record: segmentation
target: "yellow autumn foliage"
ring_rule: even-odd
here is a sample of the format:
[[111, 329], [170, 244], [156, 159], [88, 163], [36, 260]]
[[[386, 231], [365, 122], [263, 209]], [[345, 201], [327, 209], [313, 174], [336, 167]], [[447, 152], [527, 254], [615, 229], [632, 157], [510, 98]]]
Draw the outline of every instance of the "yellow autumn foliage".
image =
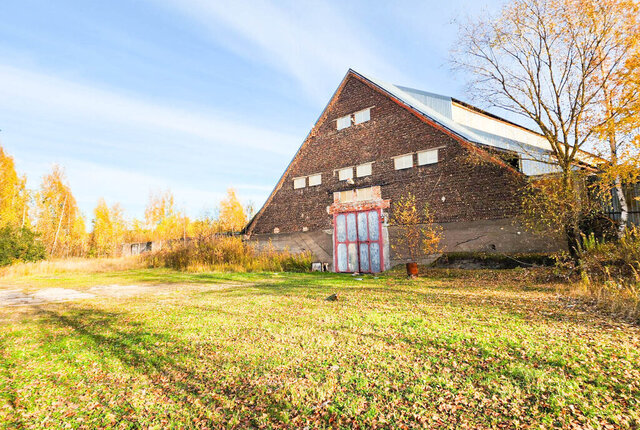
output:
[[151, 239], [164, 241], [182, 238], [188, 236], [189, 218], [183, 213], [177, 210], [175, 206], [174, 196], [171, 191], [167, 190], [165, 192], [157, 193], [150, 193], [149, 200], [145, 212], [145, 220], [151, 234]]
[[127, 228], [127, 224], [124, 218], [123, 210], [119, 204], [115, 204], [110, 207], [106, 204], [105, 200], [101, 198], [98, 203], [94, 211], [93, 227], [90, 239], [90, 255], [98, 257], [109, 257], [117, 255], [124, 240]]
[[227, 197], [220, 202], [220, 211], [219, 220], [222, 230], [229, 232], [239, 232], [244, 228], [247, 222], [247, 217], [244, 209], [238, 198], [234, 189], [230, 187], [227, 191]]
[[28, 212], [29, 194], [26, 188], [26, 178], [18, 176], [13, 158], [10, 156], [0, 146], [0, 227], [8, 225], [18, 227], [29, 226], [29, 221]]
[[395, 227], [397, 234], [391, 246], [398, 256], [408, 262], [417, 262], [419, 258], [435, 254], [441, 252], [440, 243], [442, 236], [442, 229], [439, 225], [435, 224], [433, 215], [426, 203], [422, 211], [417, 206], [416, 197], [410, 192], [393, 202], [389, 224]]
[[86, 234], [84, 220], [78, 208], [77, 203], [66, 180], [63, 170], [58, 166], [54, 166], [51, 172], [43, 177], [41, 185], [36, 197], [36, 229], [40, 234], [50, 256], [60, 257], [83, 256], [86, 251]]

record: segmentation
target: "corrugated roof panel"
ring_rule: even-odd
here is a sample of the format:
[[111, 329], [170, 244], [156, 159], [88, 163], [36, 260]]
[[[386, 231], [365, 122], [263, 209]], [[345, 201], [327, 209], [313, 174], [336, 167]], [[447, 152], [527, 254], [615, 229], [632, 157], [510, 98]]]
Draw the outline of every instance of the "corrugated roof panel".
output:
[[452, 105], [452, 119], [463, 126], [477, 130], [481, 130], [488, 133], [541, 148], [547, 151], [551, 149], [549, 142], [541, 135], [525, 128], [495, 117], [491, 114], [486, 114], [469, 107], [471, 105], [464, 105], [454, 102]]
[[560, 173], [561, 169], [557, 164], [553, 164], [550, 160], [549, 156], [544, 155], [540, 158], [543, 160], [526, 159], [526, 158], [521, 159], [521, 167], [522, 173], [528, 176], [535, 176], [548, 174], [555, 173]]
[[441, 114], [450, 119], [452, 119], [452, 98], [445, 96], [420, 90], [412, 88], [400, 86], [396, 87], [409, 94], [425, 105], [430, 107]]

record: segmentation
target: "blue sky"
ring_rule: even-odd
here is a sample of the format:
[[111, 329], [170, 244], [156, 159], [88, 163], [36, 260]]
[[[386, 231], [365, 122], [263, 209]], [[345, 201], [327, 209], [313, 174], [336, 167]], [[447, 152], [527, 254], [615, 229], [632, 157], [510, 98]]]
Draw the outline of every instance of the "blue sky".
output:
[[33, 189], [55, 162], [63, 166], [79, 205], [88, 219], [99, 197], [122, 204], [129, 216], [141, 217], [150, 191], [172, 189], [179, 207], [195, 217], [213, 209], [229, 187], [234, 186], [242, 200], [260, 207], [349, 67], [386, 81], [467, 99], [463, 76], [452, 76], [446, 61], [457, 30], [453, 20], [499, 8], [499, 1], [334, 1], [228, 2], [210, 0], [70, 1], [4, 0], [0, 7], [0, 144], [15, 158], [19, 172], [26, 174]]

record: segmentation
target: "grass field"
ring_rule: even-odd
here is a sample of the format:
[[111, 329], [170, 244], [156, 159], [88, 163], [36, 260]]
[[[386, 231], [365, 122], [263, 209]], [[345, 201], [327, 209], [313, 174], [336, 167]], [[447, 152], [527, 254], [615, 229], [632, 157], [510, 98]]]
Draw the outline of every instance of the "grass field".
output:
[[[97, 285], [117, 284], [150, 286], [143, 295], [126, 298], [99, 297], [75, 302], [0, 308], [0, 426], [11, 428], [215, 428], [222, 427], [297, 428], [338, 427], [525, 428], [529, 427], [602, 428], [636, 427], [640, 422], [640, 329], [597, 314], [557, 295], [557, 286], [538, 282], [524, 271], [433, 271], [415, 281], [392, 275], [360, 278], [329, 274], [188, 274], [156, 269], [98, 273], [69, 273], [0, 278], [0, 287], [32, 291], [51, 286], [85, 290]], [[335, 303], [323, 299], [334, 291], [340, 298]]]

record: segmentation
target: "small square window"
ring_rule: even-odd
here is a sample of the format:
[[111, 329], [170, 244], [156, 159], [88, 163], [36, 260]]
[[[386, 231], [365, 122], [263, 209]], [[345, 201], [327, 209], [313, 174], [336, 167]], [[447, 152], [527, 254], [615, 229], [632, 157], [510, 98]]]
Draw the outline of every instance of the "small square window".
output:
[[418, 152], [418, 165], [424, 165], [433, 164], [438, 162], [438, 149], [432, 149], [434, 150], [430, 150]]
[[361, 111], [355, 113], [354, 118], [354, 123], [356, 124], [360, 124], [366, 122], [370, 120], [370, 108], [368, 108]]
[[294, 181], [294, 189], [298, 189], [303, 188], [306, 186], [306, 177], [302, 177], [300, 178], [294, 178], [293, 183]]
[[308, 178], [308, 184], [311, 188], [311, 186], [316, 186], [321, 185], [321, 174], [313, 174], [315, 175], [310, 175]]
[[351, 115], [347, 115], [337, 119], [337, 130], [341, 130], [350, 126], [351, 126]]
[[394, 158], [394, 166], [395, 170], [407, 169], [413, 167], [413, 154], [409, 154], [400, 156]]
[[356, 169], [356, 175], [357, 177], [361, 177], [370, 176], [372, 173], [372, 163], [365, 163], [367, 164], [362, 164], [357, 166]]
[[347, 167], [349, 168], [344, 168], [339, 170], [338, 173], [338, 177], [340, 181], [341, 181], [353, 178], [353, 167]]

